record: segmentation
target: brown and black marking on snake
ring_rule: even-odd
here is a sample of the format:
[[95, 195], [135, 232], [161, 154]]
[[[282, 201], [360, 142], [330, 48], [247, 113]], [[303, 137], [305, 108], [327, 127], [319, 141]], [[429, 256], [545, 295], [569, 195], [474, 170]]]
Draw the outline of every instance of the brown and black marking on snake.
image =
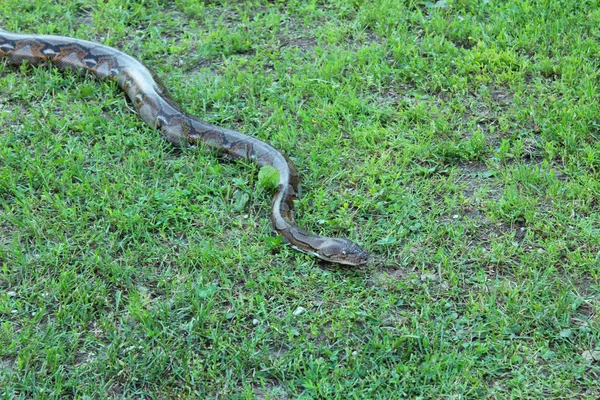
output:
[[293, 201], [299, 194], [299, 177], [292, 163], [275, 148], [259, 139], [234, 131], [212, 125], [184, 112], [171, 98], [158, 79], [142, 64], [132, 57], [113, 48], [96, 43], [67, 37], [47, 35], [31, 35], [15, 34], [0, 30], [0, 58], [13, 65], [19, 65], [26, 62], [35, 65], [50, 63], [62, 70], [86, 71], [100, 79], [116, 80], [143, 120], [151, 126], [156, 127], [167, 140], [178, 147], [200, 143], [223, 152], [228, 158], [243, 158], [254, 162], [260, 166], [270, 165], [279, 172], [279, 183], [274, 194], [270, 217], [275, 231], [283, 236], [287, 242], [297, 250], [314, 255], [326, 261], [355, 266], [365, 264], [368, 259], [368, 254], [355, 243], [347, 239], [313, 235], [293, 225]]

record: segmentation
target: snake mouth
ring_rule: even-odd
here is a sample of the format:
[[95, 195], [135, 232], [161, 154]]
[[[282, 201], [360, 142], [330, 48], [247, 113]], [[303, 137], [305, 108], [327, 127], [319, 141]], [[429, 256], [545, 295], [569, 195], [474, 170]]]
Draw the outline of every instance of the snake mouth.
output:
[[352, 266], [360, 266], [365, 265], [368, 263], [369, 259], [368, 253], [364, 251], [361, 252], [361, 253], [353, 255], [352, 257], [348, 257], [347, 259], [339, 260], [334, 261], [338, 263], [340, 264]]

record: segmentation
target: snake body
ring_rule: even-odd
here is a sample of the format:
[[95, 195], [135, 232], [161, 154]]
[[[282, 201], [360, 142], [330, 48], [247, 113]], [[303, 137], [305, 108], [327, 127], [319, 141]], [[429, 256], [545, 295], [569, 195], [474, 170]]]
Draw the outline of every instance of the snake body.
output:
[[355, 266], [366, 264], [369, 255], [357, 244], [347, 239], [313, 235], [294, 225], [293, 214], [293, 202], [299, 191], [299, 180], [294, 166], [282, 153], [272, 146], [256, 138], [235, 131], [212, 125], [184, 112], [171, 98], [164, 87], [144, 65], [131, 56], [113, 48], [93, 42], [67, 37], [48, 35], [15, 34], [0, 30], [0, 59], [6, 60], [8, 64], [19, 65], [25, 62], [34, 65], [51, 63], [61, 70], [69, 69], [87, 72], [100, 79], [115, 80], [131, 102], [142, 119], [151, 126], [156, 127], [167, 140], [178, 147], [202, 143], [223, 153], [229, 158], [240, 158], [249, 160], [261, 166], [271, 165], [279, 172], [279, 181], [274, 193], [270, 218], [275, 231], [283, 237], [293, 248], [330, 262]]

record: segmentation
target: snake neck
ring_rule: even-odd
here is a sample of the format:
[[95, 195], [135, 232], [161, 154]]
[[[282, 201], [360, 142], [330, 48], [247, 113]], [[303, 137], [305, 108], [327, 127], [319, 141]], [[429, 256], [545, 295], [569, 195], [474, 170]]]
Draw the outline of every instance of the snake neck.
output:
[[285, 241], [291, 245], [296, 249], [305, 253], [320, 256], [319, 250], [325, 247], [332, 238], [312, 234], [302, 229], [295, 225], [293, 217], [293, 200], [296, 198], [293, 187], [284, 183], [281, 183], [275, 193], [272, 205], [272, 209], [270, 218], [275, 231], [283, 237]]

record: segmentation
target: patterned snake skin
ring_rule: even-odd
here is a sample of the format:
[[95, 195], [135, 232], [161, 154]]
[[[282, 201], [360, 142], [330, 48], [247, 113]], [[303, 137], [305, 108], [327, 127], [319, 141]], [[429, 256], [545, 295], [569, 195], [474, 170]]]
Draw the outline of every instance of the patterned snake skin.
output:
[[157, 128], [168, 141], [178, 146], [201, 143], [221, 151], [230, 158], [244, 158], [261, 166], [270, 165], [279, 172], [279, 182], [274, 194], [270, 216], [275, 231], [282, 236], [293, 248], [330, 262], [355, 266], [366, 264], [369, 255], [357, 244], [347, 239], [313, 235], [293, 225], [293, 200], [297, 197], [299, 183], [298, 176], [291, 162], [272, 146], [253, 137], [234, 131], [212, 125], [186, 113], [170, 98], [166, 90], [146, 67], [134, 58], [113, 48], [92, 42], [61, 36], [16, 34], [0, 30], [0, 60], [5, 60], [8, 64], [19, 65], [25, 62], [35, 65], [50, 63], [62, 70], [69, 69], [88, 72], [100, 79], [115, 80], [131, 101], [141, 118], [148, 124]]

